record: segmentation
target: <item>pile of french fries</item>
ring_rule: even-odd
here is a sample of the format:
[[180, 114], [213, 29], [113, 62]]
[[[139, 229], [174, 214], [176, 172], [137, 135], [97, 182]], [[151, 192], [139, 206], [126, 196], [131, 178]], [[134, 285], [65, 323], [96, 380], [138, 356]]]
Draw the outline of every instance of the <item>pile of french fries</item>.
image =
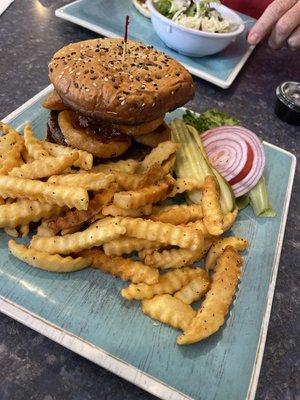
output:
[[[237, 216], [237, 211], [222, 215], [217, 184], [211, 176], [206, 177], [204, 184], [192, 179], [175, 179], [172, 175], [178, 144], [171, 141], [162, 142], [142, 161], [129, 160], [113, 162], [93, 166], [93, 156], [86, 152], [38, 140], [29, 124], [25, 124], [23, 137], [10, 126], [0, 122], [0, 131], [4, 132], [0, 139], [0, 227], [13, 237], [24, 236], [35, 230], [28, 247], [10, 239], [8, 246], [13, 255], [31, 266], [55, 272], [73, 272], [90, 266], [130, 282], [129, 286], [122, 289], [121, 295], [128, 300], [141, 300], [143, 313], [184, 332], [177, 339], [177, 344], [188, 344], [202, 340], [217, 331], [224, 322], [235, 293], [242, 265], [242, 259], [238, 252], [249, 247], [246, 239], [231, 236], [222, 238], [222, 234], [230, 229]], [[193, 190], [202, 190], [202, 200], [200, 204], [168, 204], [167, 200], [175, 196]], [[205, 297], [199, 310], [192, 308], [193, 303]], [[193, 265], [205, 257], [205, 269]], [[132, 253], [138, 253], [138, 260], [128, 257]]]

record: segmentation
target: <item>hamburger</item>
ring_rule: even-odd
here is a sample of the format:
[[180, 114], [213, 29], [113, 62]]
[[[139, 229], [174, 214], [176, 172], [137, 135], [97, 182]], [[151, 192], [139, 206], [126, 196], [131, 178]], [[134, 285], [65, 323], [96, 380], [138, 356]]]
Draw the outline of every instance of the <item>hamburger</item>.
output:
[[70, 44], [55, 53], [49, 65], [49, 77], [55, 89], [46, 99], [43, 105], [50, 110], [47, 129], [48, 141], [88, 151], [101, 160], [128, 156], [132, 148], [147, 151], [170, 137], [170, 130], [164, 122], [165, 114], [185, 104], [194, 94], [194, 86], [191, 75], [181, 64], [150, 46], [131, 41], [127, 41], [125, 55], [123, 49], [124, 43], [122, 39], [110, 39], [106, 38], [89, 40]]

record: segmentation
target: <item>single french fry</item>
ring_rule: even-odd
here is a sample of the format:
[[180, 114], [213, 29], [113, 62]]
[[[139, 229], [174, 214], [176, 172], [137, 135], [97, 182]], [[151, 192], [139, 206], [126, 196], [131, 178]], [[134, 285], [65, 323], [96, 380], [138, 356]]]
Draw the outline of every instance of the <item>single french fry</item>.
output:
[[144, 259], [144, 263], [153, 267], [163, 269], [168, 269], [181, 268], [185, 266], [189, 266], [203, 258], [205, 254], [206, 254], [212, 243], [208, 238], [204, 242], [203, 246], [193, 251], [189, 249], [174, 249], [159, 251], [161, 250], [154, 250], [152, 254], [146, 255]]
[[148, 284], [152, 284], [158, 282], [158, 271], [147, 266], [140, 262], [131, 260], [130, 258], [115, 257], [111, 257], [107, 256], [104, 252], [99, 249], [90, 249], [82, 253], [84, 257], [92, 257], [92, 268], [99, 269], [103, 272], [111, 274], [120, 278], [123, 280], [129, 280], [135, 283], [139, 283], [144, 282]]
[[173, 197], [179, 194], [183, 193], [187, 191], [198, 190], [203, 188], [203, 184], [198, 181], [194, 179], [190, 178], [178, 178], [175, 182], [172, 190], [169, 194], [168, 197]]
[[62, 173], [65, 169], [72, 165], [77, 158], [78, 160], [78, 154], [75, 150], [73, 153], [67, 156], [63, 156], [53, 157], [51, 156], [36, 160], [30, 163], [21, 165], [20, 167], [16, 167], [12, 169], [9, 173], [9, 175], [18, 177], [22, 178], [33, 179], [39, 179], [51, 176], [51, 175], [58, 174]]
[[29, 226], [28, 224], [26, 225], [22, 225], [19, 230], [21, 235], [21, 237], [27, 237], [29, 234], [30, 228], [29, 230]]
[[223, 234], [223, 215], [221, 209], [219, 192], [215, 178], [211, 176], [207, 176], [204, 183], [202, 199], [202, 203], [204, 219], [204, 223], [208, 231], [212, 235], [217, 236]]
[[208, 231], [203, 221], [204, 220], [198, 220], [196, 221], [187, 223], [186, 227], [187, 226], [197, 230], [200, 230], [203, 234], [205, 238], [211, 238], [212, 236]]
[[138, 161], [131, 159], [127, 159], [129, 160], [119, 160], [119, 161], [102, 164], [97, 165], [92, 168], [93, 173], [94, 172], [111, 173], [118, 172], [123, 172], [133, 174], [136, 170], [140, 163]]
[[119, 225], [119, 220], [116, 218], [107, 218], [106, 220], [98, 221], [88, 227], [86, 230], [63, 236], [43, 237], [34, 236], [30, 243], [30, 247], [40, 251], [45, 251], [51, 254], [69, 254], [79, 252], [85, 249], [88, 249], [95, 246], [99, 246], [118, 237], [126, 232], [125, 228]]
[[[149, 255], [153, 254], [154, 251], [160, 249], [162, 249], [162, 245], [160, 244], [155, 247], [146, 249], [142, 249], [138, 251], [138, 256], [140, 260], [144, 261], [146, 256]], [[131, 238], [136, 240], [138, 240], [135, 238]], [[142, 239], [137, 239], [140, 240], [144, 240]], [[148, 242], [151, 243], [153, 242]]]
[[229, 230], [232, 226], [236, 219], [238, 214], [238, 210], [236, 209], [231, 212], [224, 215], [223, 218], [223, 228], [224, 232]]
[[162, 295], [157, 295], [151, 299], [142, 301], [142, 309], [143, 313], [154, 319], [169, 325], [177, 329], [185, 330], [189, 325], [195, 316], [196, 312], [191, 306], [184, 303], [178, 299], [168, 294], [164, 294]]
[[114, 196], [114, 203], [117, 207], [126, 209], [139, 208], [151, 203], [157, 202], [163, 200], [167, 197], [171, 187], [171, 183], [164, 181], [156, 185], [145, 187], [144, 188], [130, 191], [116, 193]]
[[141, 170], [146, 171], [150, 169], [154, 164], [156, 164], [160, 165], [176, 152], [179, 147], [179, 145], [178, 144], [171, 141], [166, 141], [161, 143], [149, 153], [141, 163]]
[[138, 300], [149, 299], [156, 295], [165, 294], [172, 294], [176, 292], [189, 283], [193, 279], [198, 276], [202, 276], [204, 271], [199, 268], [184, 268], [180, 269], [171, 271], [159, 276], [157, 283], [150, 285], [144, 283], [136, 284], [131, 284], [126, 288], [122, 289], [121, 295], [128, 300], [132, 300], [134, 299]]
[[71, 228], [80, 225], [89, 220], [101, 211], [103, 207], [111, 201], [113, 197], [115, 189], [114, 185], [108, 188], [108, 189], [95, 194], [94, 198], [89, 201], [89, 205], [87, 210], [69, 210], [64, 214], [45, 222], [45, 225], [49, 228], [56, 234], [60, 231], [64, 229]]
[[18, 229], [8, 227], [4, 227], [4, 230], [6, 234], [12, 237], [17, 238], [19, 235], [18, 231], [16, 230]]
[[172, 154], [167, 160], [162, 163], [161, 167], [163, 168], [165, 175], [173, 173], [176, 159], [176, 154]]
[[179, 205], [171, 205], [153, 206], [152, 212], [149, 218], [154, 221], [158, 221], [166, 223], [170, 223], [174, 225], [186, 224], [186, 223], [200, 219], [203, 217], [202, 208], [202, 204], [194, 204], [190, 205], [183, 204]]
[[131, 209], [120, 208], [113, 204], [104, 207], [102, 210], [103, 215], [130, 217], [140, 217], [147, 216], [151, 214], [152, 208], [152, 204], [148, 204], [139, 208], [133, 209], [135, 208]]
[[63, 229], [61, 232], [61, 236], [64, 236], [68, 234], [72, 234], [79, 231], [82, 226], [83, 225], [76, 225], [78, 226], [74, 226], [67, 228]]
[[[48, 142], [49, 141], [43, 141], [45, 142], [41, 142], [43, 146], [50, 155], [56, 157], [67, 156], [71, 155], [74, 151], [74, 149], [73, 148], [60, 145]], [[93, 165], [93, 155], [85, 151], [76, 149], [76, 150], [78, 154], [78, 159], [74, 161], [72, 165], [76, 167], [80, 168], [84, 170], [91, 170], [91, 169]]]
[[124, 254], [129, 254], [135, 251], [138, 251], [144, 249], [151, 248], [155, 248], [160, 245], [160, 243], [151, 241], [144, 239], [140, 239], [124, 236], [106, 243], [102, 246], [106, 255], [111, 256], [120, 256]]
[[31, 222], [36, 222], [44, 218], [48, 218], [52, 216], [57, 215], [62, 211], [62, 208], [56, 205], [46, 203], [42, 203], [38, 201], [33, 201], [25, 199], [19, 199], [18, 201], [10, 204], [5, 204], [0, 206], [0, 228], [7, 227], [14, 228], [21, 225], [27, 225]]
[[52, 184], [36, 180], [32, 180], [9, 176], [4, 176], [0, 176], [0, 195], [5, 198], [10, 197], [16, 198], [17, 197], [24, 197], [30, 199], [57, 205], [62, 206], [66, 205], [70, 208], [74, 207], [80, 210], [87, 210], [89, 200], [87, 190], [79, 187], [64, 186]]
[[161, 243], [190, 249], [191, 250], [196, 250], [203, 247], [203, 235], [200, 231], [187, 227], [177, 226], [149, 220], [144, 220], [140, 218], [130, 218], [129, 217], [121, 219], [121, 225], [125, 227], [127, 236], [150, 240], [151, 241], [157, 241]]
[[213, 270], [216, 264], [217, 260], [223, 252], [227, 246], [232, 246], [235, 250], [239, 251], [243, 251], [247, 249], [249, 244], [247, 240], [241, 237], [237, 237], [231, 236], [230, 237], [222, 238], [215, 242], [211, 247], [207, 255], [205, 262], [205, 267], [207, 271], [212, 270]]
[[196, 277], [191, 280], [184, 286], [178, 291], [174, 295], [174, 297], [180, 300], [186, 304], [191, 304], [194, 302], [199, 300], [205, 295], [209, 288], [210, 281], [207, 273], [202, 269], [202, 274]]
[[122, 190], [134, 190], [142, 188], [148, 186], [153, 185], [163, 178], [165, 175], [164, 169], [157, 164], [154, 164], [148, 169], [146, 173], [140, 174], [132, 174], [120, 171], [115, 173], [115, 178], [117, 182]]
[[24, 144], [24, 139], [20, 136], [18, 131], [17, 131], [9, 125], [4, 123], [0, 121], [0, 131], [4, 131], [4, 135], [0, 137], [0, 160], [1, 162], [6, 158], [7, 154], [12, 148], [16, 143]]
[[47, 157], [50, 155], [49, 154], [44, 148], [41, 141], [40, 141], [35, 137], [30, 124], [26, 123], [24, 127], [24, 135], [25, 145], [29, 155], [30, 156], [35, 160], [41, 158]]
[[24, 147], [23, 143], [17, 141], [9, 151], [4, 157], [4, 159], [0, 169], [0, 174], [4, 175], [8, 173], [14, 168], [19, 166], [22, 162], [21, 152]]
[[92, 190], [96, 191], [107, 188], [116, 180], [113, 174], [94, 173], [84, 172], [81, 173], [67, 174], [53, 176], [49, 178], [48, 182], [54, 184], [70, 186], [81, 188], [88, 190]]
[[201, 307], [198, 311], [197, 314], [184, 330], [183, 334], [177, 338], [177, 344], [188, 344], [197, 342], [206, 338], [216, 332], [222, 326], [224, 322], [235, 293], [239, 277], [242, 264], [242, 259], [235, 249], [229, 246], [228, 246], [218, 259], [210, 288], [206, 295]]
[[56, 232], [47, 226], [47, 220], [43, 220], [41, 224], [38, 226], [37, 231], [37, 236], [40, 237], [50, 237], [55, 236], [57, 232]]
[[30, 249], [21, 244], [17, 244], [13, 239], [8, 242], [8, 246], [11, 252], [15, 257], [28, 264], [34, 267], [53, 272], [59, 272], [64, 273], [69, 272], [73, 272], [84, 269], [90, 265], [92, 259], [80, 257], [76, 258], [69, 257], [62, 257], [58, 254], [52, 255], [46, 252], [42, 251], [38, 251], [34, 249]]

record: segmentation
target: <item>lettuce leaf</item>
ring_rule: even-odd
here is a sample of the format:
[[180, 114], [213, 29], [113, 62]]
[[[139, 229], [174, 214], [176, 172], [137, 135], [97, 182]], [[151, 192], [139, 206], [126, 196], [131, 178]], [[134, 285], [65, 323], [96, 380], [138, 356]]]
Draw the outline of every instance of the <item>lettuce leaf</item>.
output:
[[206, 111], [198, 116], [187, 109], [183, 116], [183, 119], [185, 123], [194, 127], [198, 130], [199, 133], [202, 133], [210, 129], [221, 126], [228, 125], [238, 125], [239, 123], [238, 119], [228, 116], [224, 113], [215, 109]]

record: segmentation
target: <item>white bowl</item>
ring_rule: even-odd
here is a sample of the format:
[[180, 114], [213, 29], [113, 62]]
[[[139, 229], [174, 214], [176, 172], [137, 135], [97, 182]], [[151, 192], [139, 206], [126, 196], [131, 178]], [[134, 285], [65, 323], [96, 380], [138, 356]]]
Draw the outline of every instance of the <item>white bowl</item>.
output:
[[184, 27], [159, 13], [152, 0], [147, 0], [147, 5], [151, 14], [151, 20], [155, 31], [162, 41], [169, 47], [184, 55], [194, 57], [200, 57], [214, 54], [220, 52], [239, 36], [244, 31], [245, 26], [243, 21], [238, 14], [225, 6], [215, 3], [214, 6], [221, 14], [226, 19], [235, 24], [239, 25], [234, 31], [226, 33], [212, 33]]

